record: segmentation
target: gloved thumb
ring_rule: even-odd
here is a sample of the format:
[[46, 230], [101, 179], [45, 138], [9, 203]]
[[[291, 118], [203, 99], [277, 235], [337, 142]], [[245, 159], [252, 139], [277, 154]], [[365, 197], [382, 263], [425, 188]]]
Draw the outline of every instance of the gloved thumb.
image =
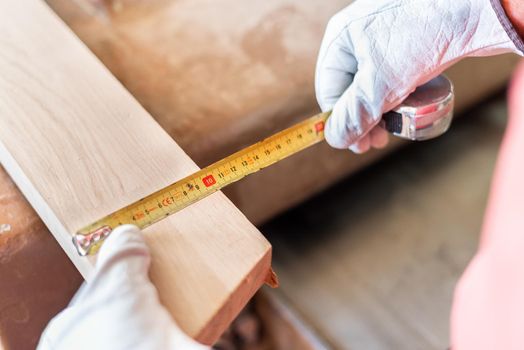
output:
[[149, 250], [142, 233], [139, 228], [133, 225], [123, 225], [114, 229], [102, 246], [99, 252], [96, 267], [96, 274], [106, 274], [130, 276], [134, 278], [146, 278], [150, 264], [150, 257]]
[[70, 306], [76, 307], [82, 304], [84, 308], [91, 303], [95, 304], [114, 299], [122, 301], [127, 300], [122, 296], [134, 296], [140, 287], [144, 293], [150, 293], [148, 272], [150, 263], [149, 249], [139, 228], [133, 225], [123, 225], [114, 229], [102, 245], [98, 253], [95, 269], [90, 282], [82, 286], [73, 299]]

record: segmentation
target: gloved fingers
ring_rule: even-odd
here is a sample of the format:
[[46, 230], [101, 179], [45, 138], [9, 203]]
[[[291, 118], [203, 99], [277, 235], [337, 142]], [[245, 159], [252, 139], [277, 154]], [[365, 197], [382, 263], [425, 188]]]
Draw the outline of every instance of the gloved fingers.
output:
[[378, 149], [384, 148], [388, 143], [389, 141], [389, 135], [387, 131], [383, 128], [382, 127], [377, 125], [371, 130], [370, 135], [371, 142], [371, 147]]
[[[336, 103], [353, 81], [356, 69], [356, 60], [352, 55], [348, 54], [341, 50], [337, 50], [330, 59], [322, 64], [317, 74], [316, 85], [316, 95], [319, 105], [324, 112], [331, 110]], [[343, 60], [347, 61], [348, 67], [343, 67]], [[355, 67], [351, 67], [353, 64]]]
[[316, 68], [315, 88], [317, 100], [322, 110], [325, 111], [331, 110], [338, 100], [351, 84], [358, 67], [357, 61], [352, 51], [352, 46], [347, 35], [341, 35], [344, 30], [343, 23], [336, 19], [331, 21], [326, 30], [319, 55]]
[[[374, 71], [362, 67], [355, 76], [352, 83], [341, 96], [335, 105], [330, 116], [327, 121], [325, 133], [326, 141], [333, 147], [341, 149], [347, 149], [366, 134], [379, 122], [386, 103], [386, 99], [383, 88], [380, 81], [374, 79]], [[360, 146], [355, 146], [354, 149], [359, 150], [364, 148]]]
[[371, 146], [371, 138], [369, 134], [366, 134], [360, 139], [356, 142], [348, 147], [349, 150], [357, 154], [362, 154], [370, 150]]
[[372, 148], [379, 149], [383, 148], [387, 145], [389, 138], [388, 132], [381, 127], [377, 125], [371, 131], [349, 147], [348, 149], [353, 152], [357, 154], [362, 154], [369, 151]]

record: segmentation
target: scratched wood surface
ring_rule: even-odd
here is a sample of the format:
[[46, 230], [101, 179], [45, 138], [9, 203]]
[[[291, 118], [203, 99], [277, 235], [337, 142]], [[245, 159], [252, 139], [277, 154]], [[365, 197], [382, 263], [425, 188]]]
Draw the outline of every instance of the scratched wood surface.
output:
[[[3, 0], [0, 6], [0, 161], [42, 218], [69, 257], [85, 278], [89, 279], [95, 260], [78, 257], [71, 243], [71, 233], [86, 224], [171, 183], [198, 169], [195, 164], [46, 5], [38, 0]], [[216, 194], [145, 230], [153, 258], [150, 275], [158, 289], [161, 300], [184, 330], [201, 341], [211, 344], [264, 281], [270, 268], [271, 246], [222, 193]]]

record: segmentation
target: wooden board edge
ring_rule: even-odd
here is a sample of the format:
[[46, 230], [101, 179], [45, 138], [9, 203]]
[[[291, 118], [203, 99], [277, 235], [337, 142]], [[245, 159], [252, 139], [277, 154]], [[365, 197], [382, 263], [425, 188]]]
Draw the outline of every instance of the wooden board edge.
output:
[[244, 278], [238, 285], [235, 290], [230, 293], [228, 300], [224, 302], [209, 321], [207, 326], [199, 333], [195, 337], [196, 340], [207, 345], [212, 345], [226, 329], [221, 329], [220, 325], [227, 324], [231, 324], [238, 314], [247, 304], [255, 294], [262, 286], [265, 282], [268, 274], [272, 271], [271, 267], [272, 255], [272, 248], [270, 244], [269, 248], [252, 270], [258, 273]]
[[73, 263], [84, 278], [88, 280], [94, 268], [95, 262], [95, 258], [80, 258], [72, 242], [72, 234], [68, 232], [66, 228], [57, 220], [49, 220], [54, 216], [52, 211], [45, 200], [40, 194], [25, 174], [23, 170], [16, 161], [2, 141], [0, 139], [0, 162], [10, 177], [20, 190], [31, 206], [46, 225], [68, 257]]

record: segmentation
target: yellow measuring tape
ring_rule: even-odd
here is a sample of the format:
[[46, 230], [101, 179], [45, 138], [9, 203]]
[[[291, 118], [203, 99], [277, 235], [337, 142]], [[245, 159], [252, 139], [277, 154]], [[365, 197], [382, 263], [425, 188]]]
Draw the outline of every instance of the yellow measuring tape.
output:
[[242, 178], [321, 141], [324, 140], [324, 125], [330, 113], [321, 113], [291, 127], [227, 157], [152, 194], [117, 211], [79, 230], [73, 237], [73, 242], [81, 256], [91, 255], [97, 252], [105, 238], [118, 226], [124, 224], [133, 224], [139, 227], [144, 228], [169, 216], [234, 182]]

